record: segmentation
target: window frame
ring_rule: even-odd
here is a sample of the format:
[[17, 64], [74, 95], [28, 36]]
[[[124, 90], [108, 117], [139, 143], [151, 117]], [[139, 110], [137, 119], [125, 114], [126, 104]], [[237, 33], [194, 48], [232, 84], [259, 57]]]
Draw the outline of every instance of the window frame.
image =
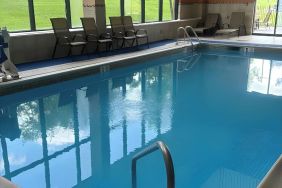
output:
[[[42, 31], [49, 30], [51, 29], [47, 29], [37, 30], [36, 26], [35, 15], [34, 4], [34, 0], [25, 0], [28, 1], [29, 20], [30, 24], [30, 30], [21, 30], [13, 31], [13, 33], [31, 31]], [[155, 22], [170, 21], [168, 20], [163, 20], [163, 0], [159, 0], [159, 13], [158, 17], [159, 17], [157, 21], [148, 21], [146, 22], [145, 16], [146, 12], [145, 3], [146, 0], [140, 0], [141, 4], [141, 19], [139, 23], [151, 23]], [[71, 5], [70, 0], [64, 0], [65, 2], [65, 15], [68, 22], [70, 28], [82, 28], [80, 27], [74, 27], [72, 26], [71, 9]], [[174, 14], [172, 20], [177, 20], [178, 18], [179, 0], [175, 0], [174, 3]], [[123, 16], [125, 15], [125, 2], [124, 0], [120, 0], [120, 15]]]

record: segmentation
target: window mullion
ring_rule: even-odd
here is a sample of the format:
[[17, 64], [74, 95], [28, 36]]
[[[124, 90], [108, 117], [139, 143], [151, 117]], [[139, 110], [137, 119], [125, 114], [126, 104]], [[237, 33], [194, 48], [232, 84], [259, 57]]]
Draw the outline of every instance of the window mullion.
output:
[[120, 12], [121, 16], [124, 16], [125, 14], [124, 8], [125, 4], [124, 6], [124, 0], [120, 0]]
[[28, 0], [29, 15], [30, 24], [30, 28], [32, 31], [36, 30], [35, 17], [34, 9], [34, 5], [33, 0]]
[[175, 5], [174, 10], [175, 8], [174, 15], [175, 13], [174, 18], [176, 20], [177, 20], [179, 15], [178, 16], [179, 6], [179, 0], [175, 0], [175, 4], [174, 7]]
[[71, 12], [70, 4], [70, 0], [65, 0], [65, 7], [66, 11], [65, 9], [66, 15], [66, 17], [70, 28], [72, 28]]
[[163, 19], [163, 0], [159, 0], [159, 21], [162, 21]]
[[141, 23], [145, 23], [145, 0], [141, 0]]

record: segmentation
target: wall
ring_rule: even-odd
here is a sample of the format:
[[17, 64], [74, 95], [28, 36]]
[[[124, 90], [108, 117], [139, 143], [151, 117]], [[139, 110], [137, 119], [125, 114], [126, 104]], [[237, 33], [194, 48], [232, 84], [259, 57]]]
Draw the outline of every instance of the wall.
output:
[[[14, 33], [10, 33], [10, 43], [9, 41], [11, 60], [16, 64], [25, 63], [30, 62], [51, 59], [55, 43], [55, 39], [53, 31], [36, 31], [38, 32]], [[137, 28], [147, 29], [150, 43], [151, 42], [167, 39], [172, 39], [176, 38], [177, 28], [183, 26], [190, 25], [194, 27], [199, 22], [200, 18], [193, 18], [195, 19], [179, 20], [164, 22], [158, 22], [152, 23], [138, 24], [134, 27]], [[66, 48], [58, 48], [56, 55], [56, 57], [62, 57], [67, 55], [67, 51]], [[71, 31], [74, 33], [78, 33], [83, 34], [81, 29], [76, 29]], [[93, 53], [94, 46], [92, 49], [90, 44], [88, 50], [88, 51]], [[110, 27], [106, 30], [110, 32]], [[74, 50], [74, 54], [79, 52], [75, 51]]]

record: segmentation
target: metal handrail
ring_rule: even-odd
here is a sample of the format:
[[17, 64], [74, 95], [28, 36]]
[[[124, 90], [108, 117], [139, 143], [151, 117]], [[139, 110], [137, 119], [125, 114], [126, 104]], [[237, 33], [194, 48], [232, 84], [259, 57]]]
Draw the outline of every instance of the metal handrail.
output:
[[177, 42], [176, 43], [178, 46], [179, 42], [179, 33], [182, 29], [183, 31], [183, 38], [185, 42], [188, 37], [189, 36], [187, 32], [184, 27], [179, 27], [177, 30]]
[[167, 146], [161, 141], [157, 141], [157, 142], [151, 145], [143, 150], [139, 152], [135, 155], [133, 156], [131, 169], [132, 173], [132, 188], [136, 188], [137, 187], [136, 170], [136, 166], [137, 160], [159, 149], [161, 151], [165, 162], [167, 179], [167, 188], [174, 188], [175, 186], [175, 179], [174, 168], [172, 158], [169, 150]]
[[[188, 34], [187, 29], [190, 29], [191, 30], [198, 41], [200, 44], [200, 40], [198, 36], [194, 30], [191, 26], [186, 26], [185, 29], [186, 33]], [[191, 41], [191, 37], [188, 35], [189, 37]], [[191, 42], [192, 44], [192, 41]]]

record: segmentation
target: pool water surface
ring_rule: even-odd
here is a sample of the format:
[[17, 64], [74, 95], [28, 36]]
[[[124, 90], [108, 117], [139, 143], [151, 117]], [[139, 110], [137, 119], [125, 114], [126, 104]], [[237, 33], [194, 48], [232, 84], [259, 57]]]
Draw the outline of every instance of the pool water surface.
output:
[[[1, 137], [0, 158], [0, 174], [23, 188], [115, 188], [131, 188], [131, 157], [141, 149], [159, 140], [164, 141], [170, 149], [175, 166], [176, 188], [211, 188], [249, 188], [256, 187], [282, 152], [282, 58], [264, 53], [247, 53], [239, 50], [203, 49], [196, 52], [181, 52], [171, 55], [167, 55], [132, 66], [26, 91], [6, 96], [0, 97], [0, 133]], [[166, 186], [166, 174], [161, 154], [156, 152], [139, 160], [137, 166], [138, 187], [159, 188]]]

